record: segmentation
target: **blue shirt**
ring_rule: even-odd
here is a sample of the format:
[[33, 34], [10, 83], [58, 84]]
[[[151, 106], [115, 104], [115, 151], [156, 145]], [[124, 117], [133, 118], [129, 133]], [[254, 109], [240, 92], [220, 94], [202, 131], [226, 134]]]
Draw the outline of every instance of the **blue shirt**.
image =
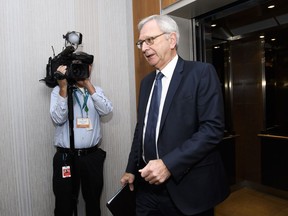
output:
[[[77, 96], [73, 95], [74, 117], [74, 143], [76, 149], [89, 148], [97, 145], [102, 137], [101, 132], [100, 117], [109, 114], [113, 109], [111, 101], [105, 96], [103, 90], [99, 87], [95, 87], [96, 91], [92, 96], [87, 92], [78, 88], [74, 92]], [[56, 86], [52, 91], [51, 95], [50, 114], [55, 127], [54, 145], [58, 147], [70, 148], [69, 120], [68, 117], [68, 97], [64, 98], [59, 95], [59, 86]], [[90, 119], [91, 127], [89, 128], [76, 128], [76, 119], [82, 117]], [[85, 97], [87, 93], [87, 104], [88, 110], [82, 109], [81, 105], [85, 104]]]

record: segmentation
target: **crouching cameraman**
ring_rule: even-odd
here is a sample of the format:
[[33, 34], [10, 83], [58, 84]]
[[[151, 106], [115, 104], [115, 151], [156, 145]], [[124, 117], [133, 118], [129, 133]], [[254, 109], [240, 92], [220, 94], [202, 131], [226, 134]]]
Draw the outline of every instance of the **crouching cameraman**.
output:
[[[51, 95], [50, 114], [56, 130], [54, 140], [54, 144], [57, 149], [53, 159], [53, 189], [55, 196], [55, 205], [54, 216], [72, 216], [79, 195], [80, 185], [85, 204], [86, 212], [86, 216], [101, 216], [100, 205], [100, 198], [103, 186], [103, 165], [107, 153], [99, 147], [101, 138], [100, 121], [100, 117], [109, 114], [113, 109], [111, 101], [105, 96], [103, 90], [99, 87], [92, 84], [89, 78], [78, 80], [73, 84], [73, 107], [74, 119], [73, 123], [74, 133], [74, 142], [75, 150], [70, 150], [70, 135], [68, 111], [68, 93], [69, 83], [66, 78], [56, 80], [58, 85], [54, 87]], [[67, 70], [67, 66], [61, 65], [57, 69], [57, 74], [65, 75]], [[89, 73], [91, 73], [92, 65], [89, 65]]]

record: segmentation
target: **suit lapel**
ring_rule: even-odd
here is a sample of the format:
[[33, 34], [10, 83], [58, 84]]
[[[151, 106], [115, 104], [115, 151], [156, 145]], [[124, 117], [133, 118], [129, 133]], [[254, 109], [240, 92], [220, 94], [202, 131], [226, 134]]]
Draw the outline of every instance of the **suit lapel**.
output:
[[156, 71], [152, 72], [148, 75], [147, 80], [142, 84], [144, 85], [143, 88], [144, 89], [143, 93], [143, 97], [139, 97], [142, 98], [142, 104], [139, 108], [142, 110], [139, 110], [139, 115], [141, 115], [140, 118], [143, 123], [144, 123], [144, 121], [147, 105], [149, 98], [150, 94], [153, 84], [156, 75]]
[[159, 134], [160, 133], [165, 121], [171, 105], [173, 97], [174, 97], [175, 93], [179, 86], [182, 79], [182, 74], [184, 66], [184, 61], [183, 59], [179, 57], [178, 61], [175, 68], [171, 81], [169, 86], [165, 101], [162, 113], [160, 128]]

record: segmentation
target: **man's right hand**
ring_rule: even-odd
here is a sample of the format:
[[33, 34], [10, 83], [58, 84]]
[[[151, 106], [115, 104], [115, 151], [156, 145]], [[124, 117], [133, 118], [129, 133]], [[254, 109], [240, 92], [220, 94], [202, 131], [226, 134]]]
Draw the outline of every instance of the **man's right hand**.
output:
[[120, 181], [122, 185], [123, 186], [127, 184], [129, 184], [129, 187], [132, 192], [134, 189], [134, 184], [133, 184], [135, 177], [133, 174], [129, 173], [124, 173], [124, 174], [121, 179]]
[[[62, 80], [57, 80], [58, 84], [60, 88], [60, 93], [59, 91], [60, 96], [65, 97], [67, 97], [67, 89], [68, 83], [66, 79], [60, 79]], [[57, 73], [60, 73], [64, 75], [62, 76], [64, 76], [67, 70], [67, 66], [63, 65], [60, 65], [57, 69]]]

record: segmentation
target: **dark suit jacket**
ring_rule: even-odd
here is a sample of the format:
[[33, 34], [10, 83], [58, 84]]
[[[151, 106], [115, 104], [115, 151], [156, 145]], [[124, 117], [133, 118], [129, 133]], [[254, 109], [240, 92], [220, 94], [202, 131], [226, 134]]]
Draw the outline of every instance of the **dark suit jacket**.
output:
[[[179, 57], [167, 94], [164, 105], [161, 120], [158, 142], [158, 146], [159, 156], [172, 174], [166, 184], [168, 191], [176, 205], [183, 213], [189, 215], [201, 212], [213, 207], [227, 197], [229, 193], [228, 186], [221, 158], [217, 150], [217, 145], [222, 139], [224, 128], [224, 117], [222, 92], [219, 80], [216, 72], [213, 66], [206, 63], [186, 61]], [[138, 108], [138, 118], [130, 154], [126, 171], [130, 173], [137, 174], [142, 153], [142, 141], [145, 112], [149, 96], [155, 76], [155, 71], [146, 76], [141, 83]]]

